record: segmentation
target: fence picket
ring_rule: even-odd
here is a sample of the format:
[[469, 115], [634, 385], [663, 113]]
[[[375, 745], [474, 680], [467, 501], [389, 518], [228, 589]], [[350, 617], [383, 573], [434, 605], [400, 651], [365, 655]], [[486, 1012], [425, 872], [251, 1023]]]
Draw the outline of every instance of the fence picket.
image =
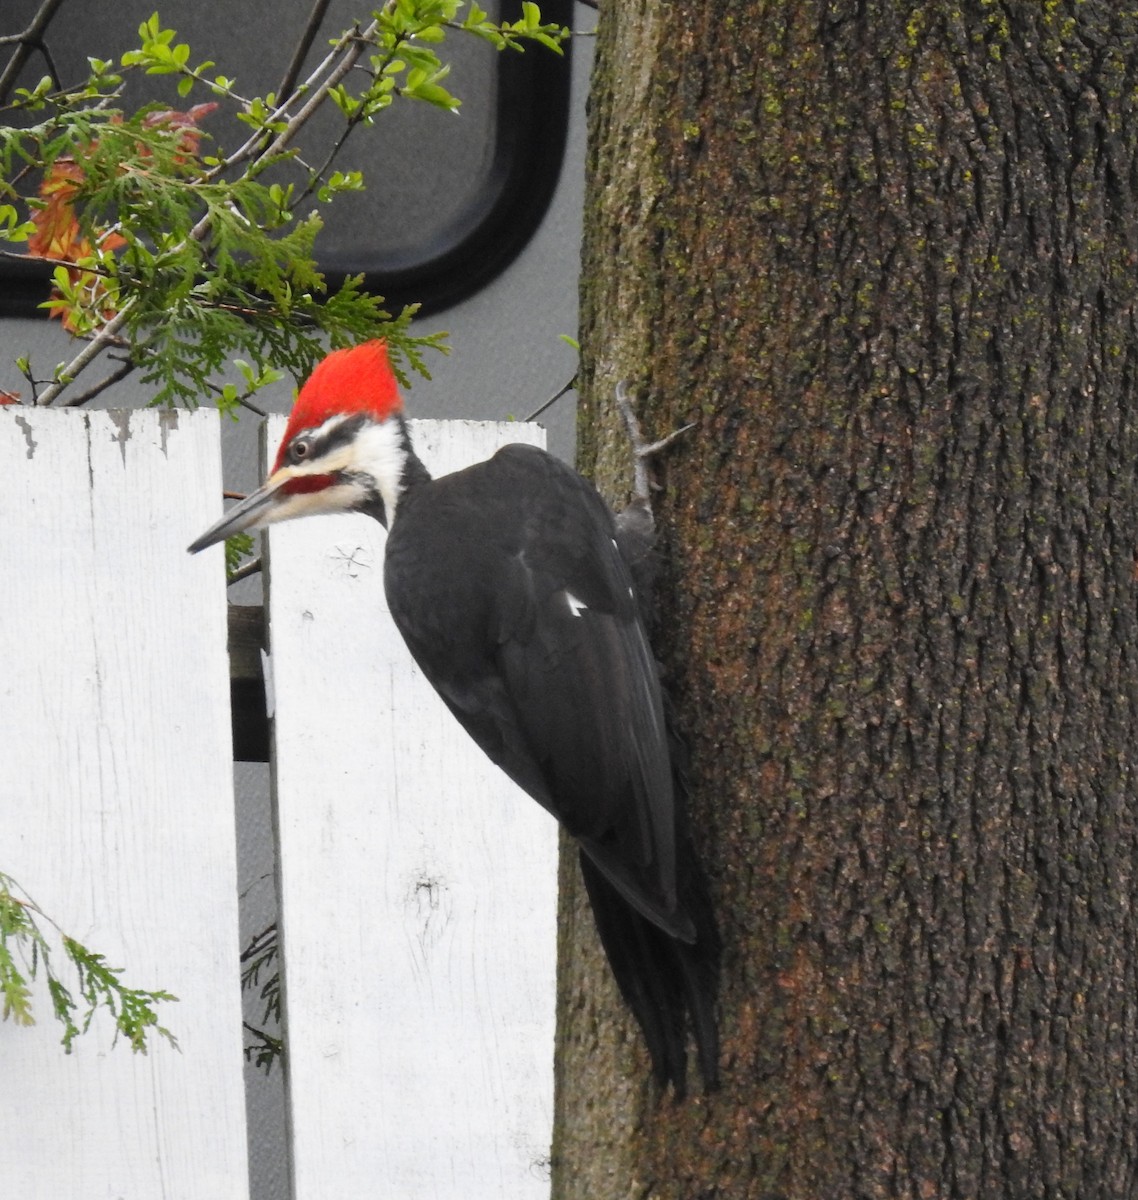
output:
[[[275, 790], [278, 821], [288, 1047], [287, 1073], [296, 1200], [372, 1195], [411, 1200], [537, 1200], [547, 1196], [552, 1097], [557, 845], [555, 823], [487, 761], [416, 670], [387, 612], [382, 589], [383, 530], [366, 516], [347, 516], [282, 524], [270, 533], [269, 623], [275, 718]], [[411, 434], [428, 468], [440, 473], [486, 457], [506, 441], [544, 442], [544, 431], [524, 424], [413, 421]], [[275, 446], [284, 427], [281, 418], [269, 423], [268, 444]]]
[[178, 1037], [181, 1054], [159, 1040], [146, 1057], [116, 1045], [104, 1013], [65, 1056], [42, 981], [35, 991], [36, 1027], [0, 1023], [0, 1160], [5, 1194], [25, 1200], [113, 1197], [129, 1200], [246, 1200], [248, 1192], [238, 976], [237, 897], [224, 586], [217, 559], [189, 558], [184, 547], [217, 513], [220, 475], [217, 413], [77, 412], [14, 407], [0, 409], [0, 562], [0, 646], [4, 768], [0, 775], [0, 869], [16, 877], [63, 928], [125, 969], [128, 984], [172, 991], [180, 1002], [163, 1006], [159, 1015]]

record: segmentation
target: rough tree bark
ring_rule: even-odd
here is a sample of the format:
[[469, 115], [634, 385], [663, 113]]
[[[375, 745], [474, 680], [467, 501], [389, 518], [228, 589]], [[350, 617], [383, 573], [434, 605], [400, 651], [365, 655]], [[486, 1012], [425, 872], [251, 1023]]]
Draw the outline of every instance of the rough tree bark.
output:
[[1131, 6], [1073, 0], [944, 3], [879, 0], [727, 0], [603, 3], [592, 104], [583, 296], [584, 398], [582, 462], [615, 492], [625, 483], [625, 453], [610, 398], [619, 377], [634, 382], [650, 433], [695, 419], [700, 427], [668, 456], [658, 508], [664, 539], [662, 652], [694, 756], [694, 819], [725, 935], [723, 1090], [676, 1104], [656, 1096], [636, 1034], [601, 969], [573, 872], [567, 867], [554, 1194], [558, 1199], [1122, 1197], [1138, 1190], [1138, 337], [1138, 16]]

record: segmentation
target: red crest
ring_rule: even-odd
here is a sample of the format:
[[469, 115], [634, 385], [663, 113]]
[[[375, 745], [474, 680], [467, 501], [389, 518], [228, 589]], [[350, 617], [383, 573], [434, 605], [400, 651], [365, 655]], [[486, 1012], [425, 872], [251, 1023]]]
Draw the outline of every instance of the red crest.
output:
[[287, 446], [301, 431], [317, 428], [332, 416], [366, 414], [380, 423], [403, 409], [397, 382], [389, 363], [385, 343], [379, 339], [356, 346], [333, 351], [318, 364], [300, 390], [279, 449], [274, 472], [282, 467]]

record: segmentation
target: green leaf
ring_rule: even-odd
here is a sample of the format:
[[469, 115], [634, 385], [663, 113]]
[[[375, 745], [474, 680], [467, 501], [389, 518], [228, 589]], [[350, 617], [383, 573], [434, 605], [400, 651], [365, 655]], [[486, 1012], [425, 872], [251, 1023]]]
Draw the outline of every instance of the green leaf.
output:
[[245, 533], [240, 533], [225, 539], [225, 565], [227, 579], [231, 579], [234, 573], [241, 565], [244, 559], [250, 558], [253, 554], [255, 545], [253, 535]]
[[403, 94], [421, 100], [448, 111], [457, 112], [462, 102], [443, 88], [431, 83], [423, 83], [411, 88], [403, 88]]
[[463, 28], [470, 30], [473, 26], [485, 23], [488, 14], [476, 3], [472, 2], [463, 24]]

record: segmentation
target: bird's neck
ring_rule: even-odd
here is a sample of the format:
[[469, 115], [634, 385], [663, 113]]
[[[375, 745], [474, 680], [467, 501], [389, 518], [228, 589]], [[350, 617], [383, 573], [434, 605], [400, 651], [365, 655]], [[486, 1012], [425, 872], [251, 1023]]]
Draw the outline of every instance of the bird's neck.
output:
[[399, 414], [382, 423], [371, 427], [365, 433], [362, 446], [361, 463], [373, 482], [368, 500], [362, 507], [389, 529], [396, 518], [401, 500], [417, 488], [430, 481], [431, 476], [415, 452], [410, 440], [404, 418]]
[[[431, 482], [432, 476], [417, 455], [408, 439], [406, 443], [406, 452], [400, 477], [396, 501], [401, 501], [424, 484]], [[394, 506], [389, 515], [389, 523], [394, 520]]]

